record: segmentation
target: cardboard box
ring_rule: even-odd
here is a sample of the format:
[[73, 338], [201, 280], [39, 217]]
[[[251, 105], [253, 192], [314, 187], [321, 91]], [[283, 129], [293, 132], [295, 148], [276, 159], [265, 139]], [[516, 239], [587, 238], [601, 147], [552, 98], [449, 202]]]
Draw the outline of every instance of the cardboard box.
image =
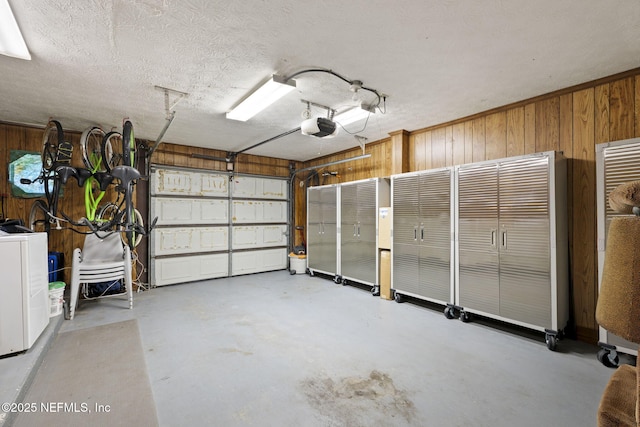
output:
[[380, 250], [380, 297], [387, 300], [392, 300], [391, 291], [391, 252], [388, 250]]
[[379, 207], [378, 232], [378, 245], [379, 249], [391, 249], [391, 236], [392, 214], [392, 208], [388, 207]]

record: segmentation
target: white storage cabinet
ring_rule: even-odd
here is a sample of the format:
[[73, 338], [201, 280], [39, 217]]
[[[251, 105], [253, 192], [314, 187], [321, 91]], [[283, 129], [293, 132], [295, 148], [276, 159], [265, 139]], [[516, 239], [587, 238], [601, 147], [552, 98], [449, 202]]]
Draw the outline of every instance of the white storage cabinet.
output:
[[0, 356], [29, 349], [36, 341], [49, 322], [48, 265], [47, 233], [29, 233], [0, 236], [0, 258], [3, 262], [2, 275], [2, 283], [0, 283]]
[[[598, 283], [600, 287], [606, 249], [606, 244], [608, 228], [613, 218], [622, 214], [615, 212], [608, 205], [608, 194], [619, 185], [631, 181], [640, 180], [640, 138], [625, 140], [596, 145], [596, 185], [597, 207], [597, 239], [598, 261]], [[598, 360], [606, 366], [613, 367], [619, 364], [618, 352], [637, 356], [637, 345], [614, 334], [599, 326], [599, 345], [601, 349], [597, 355]]]

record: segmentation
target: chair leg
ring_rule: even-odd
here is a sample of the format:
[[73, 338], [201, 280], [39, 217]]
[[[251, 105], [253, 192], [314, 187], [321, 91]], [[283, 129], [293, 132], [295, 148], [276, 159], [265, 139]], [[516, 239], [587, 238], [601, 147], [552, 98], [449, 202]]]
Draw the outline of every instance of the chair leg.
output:
[[132, 283], [129, 279], [126, 284], [129, 302], [129, 309], [132, 309], [133, 307], [133, 298]]
[[71, 285], [70, 296], [69, 319], [73, 320], [77, 304], [79, 291], [79, 283], [74, 281], [72, 281]]

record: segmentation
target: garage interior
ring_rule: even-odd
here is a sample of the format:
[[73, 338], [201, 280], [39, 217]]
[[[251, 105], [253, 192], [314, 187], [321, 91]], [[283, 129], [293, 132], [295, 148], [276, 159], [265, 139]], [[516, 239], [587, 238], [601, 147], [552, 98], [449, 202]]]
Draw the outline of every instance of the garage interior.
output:
[[[15, 163], [23, 154], [41, 154], [45, 125], [58, 120], [74, 150], [68, 165], [81, 170], [83, 131], [91, 127], [120, 132], [128, 120], [135, 133], [137, 179], [133, 199], [148, 232], [133, 250], [133, 308], [128, 310], [127, 295], [91, 300], [82, 296], [70, 320], [73, 250], [84, 247], [86, 227], [64, 225], [47, 233], [47, 251], [61, 253], [58, 281], [65, 282], [64, 312], [52, 317], [34, 344], [0, 357], [0, 401], [14, 404], [0, 412], [0, 425], [86, 425], [88, 421], [128, 425], [487, 425], [595, 425], [601, 395], [618, 364], [635, 364], [637, 344], [620, 344], [597, 325], [596, 312], [609, 214], [605, 199], [615, 184], [640, 179], [635, 155], [640, 157], [640, 57], [638, 49], [640, 6], [631, 0], [613, 6], [596, 1], [443, 3], [409, 1], [400, 5], [324, 1], [302, 7], [282, 1], [257, 4], [201, 0], [179, 3], [168, 0], [77, 4], [57, 0], [41, 4], [9, 3], [28, 48], [30, 60], [1, 55], [0, 164], [8, 177], [0, 182], [1, 219], [28, 221], [35, 198], [20, 192]], [[508, 305], [507, 281], [464, 275], [464, 205], [484, 206], [486, 184], [465, 188], [464, 173], [494, 165], [506, 175], [512, 163], [548, 157], [553, 178], [542, 178], [553, 237], [543, 242], [551, 254], [544, 289], [545, 326], [538, 326], [537, 312], [527, 315], [540, 302], [529, 294]], [[446, 170], [448, 194], [437, 191], [426, 207], [447, 200], [448, 221], [430, 231], [428, 222], [409, 225], [409, 240], [426, 241], [440, 232], [447, 243], [430, 257], [449, 262], [444, 279], [430, 270], [417, 281], [407, 276], [400, 250], [400, 212], [433, 185], [412, 184], [401, 194], [401, 181], [413, 175], [425, 180]], [[228, 118], [228, 113], [267, 81], [282, 81], [291, 91], [244, 122]], [[511, 207], [528, 226], [538, 213], [528, 166]], [[75, 220], [86, 216], [85, 190], [71, 178], [64, 187], [58, 208]], [[391, 209], [390, 284], [381, 285], [380, 209]], [[312, 197], [323, 188], [337, 193], [333, 222], [317, 218]], [[348, 239], [368, 227], [373, 231], [374, 257], [362, 264], [363, 247]], [[314, 265], [330, 224], [334, 269]], [[495, 246], [517, 243], [499, 221], [487, 236]], [[444, 297], [421, 294], [420, 281], [432, 282], [444, 286]], [[365, 207], [376, 212], [373, 224], [347, 217]], [[304, 272], [290, 270], [298, 251], [305, 251]], [[625, 173], [606, 182], [608, 159]], [[17, 413], [18, 403], [37, 402], [38, 411]], [[365, 115], [350, 124], [339, 117], [357, 109]], [[373, 198], [353, 186], [377, 182]], [[41, 402], [63, 402], [63, 410], [42, 411]], [[3, 305], [0, 330], [14, 329]], [[500, 292], [497, 311], [485, 302], [493, 291]], [[472, 277], [485, 284], [474, 301]], [[119, 197], [114, 185], [105, 192], [105, 201]], [[619, 349], [602, 355], [602, 341]], [[81, 411], [88, 402], [104, 410]], [[2, 270], [15, 270], [5, 257]], [[328, 122], [329, 130], [309, 126]]]

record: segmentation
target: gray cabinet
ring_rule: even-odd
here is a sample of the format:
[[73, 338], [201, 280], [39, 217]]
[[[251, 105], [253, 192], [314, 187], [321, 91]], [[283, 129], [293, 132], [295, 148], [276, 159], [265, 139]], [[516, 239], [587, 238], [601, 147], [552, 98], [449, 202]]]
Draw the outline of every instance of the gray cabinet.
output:
[[340, 257], [340, 273], [344, 284], [350, 281], [372, 286], [378, 286], [378, 262], [377, 249], [378, 209], [389, 204], [389, 183], [388, 179], [374, 178], [341, 184], [340, 207], [340, 244], [341, 248]]
[[547, 152], [531, 155], [458, 166], [456, 170], [457, 203], [456, 218], [456, 301], [462, 320], [468, 320], [471, 312], [546, 332], [547, 344], [552, 350], [555, 346], [557, 334], [565, 327], [568, 320], [568, 266], [566, 216], [566, 162], [560, 153]]
[[392, 284], [397, 300], [403, 294], [443, 304], [454, 303], [454, 276], [453, 237], [454, 233], [453, 168], [444, 168], [414, 173], [395, 175], [391, 177], [391, 189], [393, 213], [392, 262]]
[[[608, 205], [608, 194], [620, 184], [640, 179], [640, 138], [601, 144], [596, 145], [596, 175], [597, 197], [597, 239], [598, 261], [598, 279], [600, 284], [603, 269], [608, 228], [613, 218], [622, 214], [615, 212]], [[617, 351], [637, 356], [637, 345], [614, 334], [599, 326], [599, 343], [602, 348], [598, 354], [598, 359], [607, 366], [614, 366], [618, 364]]]
[[307, 266], [311, 274], [317, 272], [334, 276], [339, 275], [338, 254], [338, 201], [339, 185], [328, 185], [327, 186], [309, 187], [307, 192]]

